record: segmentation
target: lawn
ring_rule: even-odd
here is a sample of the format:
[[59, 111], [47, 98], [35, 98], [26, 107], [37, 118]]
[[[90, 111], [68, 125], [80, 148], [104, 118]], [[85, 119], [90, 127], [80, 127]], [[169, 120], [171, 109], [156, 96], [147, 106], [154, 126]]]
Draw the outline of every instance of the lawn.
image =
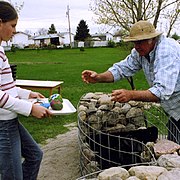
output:
[[[17, 78], [22, 79], [47, 80], [51, 80], [64, 81], [62, 88], [61, 95], [65, 98], [69, 99], [76, 108], [78, 103], [78, 102], [82, 95], [88, 92], [105, 92], [110, 93], [113, 89], [124, 88], [131, 89], [131, 88], [127, 80], [120, 81], [116, 83], [112, 83], [104, 84], [106, 83], [96, 84], [86, 84], [82, 82], [81, 77], [81, 72], [86, 69], [94, 70], [98, 72], [102, 72], [107, 70], [112, 64], [121, 60], [127, 56], [130, 51], [126, 49], [122, 48], [88, 48], [83, 51], [78, 50], [80, 49], [69, 49], [47, 50], [20, 50], [13, 52], [7, 52], [7, 55], [11, 64], [17, 64]], [[55, 137], [57, 135], [66, 132], [67, 130], [63, 125], [68, 123], [77, 121], [77, 114], [73, 113], [75, 114], [59, 116], [40, 120], [32, 117], [26, 117], [20, 116], [20, 120], [29, 131], [38, 143], [44, 143], [46, 139]], [[148, 86], [144, 77], [143, 72], [139, 72], [134, 78], [136, 89], [146, 89]], [[48, 97], [49, 91], [41, 91], [41, 93]]]

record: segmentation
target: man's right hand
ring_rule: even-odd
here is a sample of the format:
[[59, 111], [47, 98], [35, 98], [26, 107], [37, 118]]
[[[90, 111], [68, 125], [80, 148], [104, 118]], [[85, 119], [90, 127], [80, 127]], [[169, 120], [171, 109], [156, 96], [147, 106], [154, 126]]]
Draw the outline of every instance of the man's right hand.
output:
[[82, 73], [82, 80], [86, 83], [97, 83], [98, 82], [97, 78], [98, 74], [94, 71], [88, 70], [84, 70]]

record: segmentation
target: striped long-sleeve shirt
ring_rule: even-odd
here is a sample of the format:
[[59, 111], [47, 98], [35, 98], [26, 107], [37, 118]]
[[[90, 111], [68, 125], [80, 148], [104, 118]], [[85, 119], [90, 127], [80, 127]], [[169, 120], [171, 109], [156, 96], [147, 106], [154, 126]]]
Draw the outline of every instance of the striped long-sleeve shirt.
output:
[[114, 81], [120, 80], [125, 77], [129, 77], [133, 75], [142, 68], [148, 82], [150, 86], [149, 90], [160, 99], [161, 104], [165, 111], [176, 120], [180, 120], [180, 44], [174, 40], [170, 38], [166, 38], [165, 36], [161, 35], [154, 49], [149, 54], [150, 59], [149, 61], [144, 57], [139, 56], [139, 54], [134, 48], [130, 55], [126, 57], [126, 59], [114, 64], [113, 67], [110, 67], [109, 70], [114, 76]]
[[23, 99], [28, 99], [30, 92], [29, 90], [26, 90], [15, 86], [15, 83], [12, 77], [12, 74], [10, 66], [8, 62], [8, 58], [6, 56], [4, 52], [4, 50], [0, 45], [0, 120], [10, 120], [18, 116], [17, 115], [17, 114], [21, 114], [27, 116], [31, 113], [32, 105], [33, 104]]

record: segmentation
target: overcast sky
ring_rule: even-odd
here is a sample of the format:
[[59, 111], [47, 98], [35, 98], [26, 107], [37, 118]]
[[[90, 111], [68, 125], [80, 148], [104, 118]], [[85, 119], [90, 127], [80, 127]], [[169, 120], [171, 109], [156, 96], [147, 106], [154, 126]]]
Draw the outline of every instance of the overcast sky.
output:
[[[95, 18], [95, 17], [89, 6], [90, 0], [24, 0], [24, 7], [23, 8], [20, 12], [19, 19], [17, 27], [17, 31], [22, 31], [29, 30], [34, 33], [35, 31], [36, 33], [38, 29], [42, 28], [49, 29], [52, 23], [53, 24], [54, 24], [57, 31], [60, 32], [68, 31], [68, 19], [66, 14], [67, 10], [67, 6], [69, 5], [70, 11], [69, 10], [70, 17], [71, 33], [75, 33], [80, 20], [85, 20], [89, 28], [91, 34], [94, 33], [99, 32], [103, 27], [96, 24], [93, 19]], [[12, 3], [17, 2], [21, 3], [23, 0], [11, 0]]]

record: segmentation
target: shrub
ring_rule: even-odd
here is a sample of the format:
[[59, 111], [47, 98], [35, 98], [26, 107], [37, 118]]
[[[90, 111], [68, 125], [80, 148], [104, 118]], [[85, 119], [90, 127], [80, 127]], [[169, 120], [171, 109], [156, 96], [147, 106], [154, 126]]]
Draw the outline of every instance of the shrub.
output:
[[115, 42], [111, 40], [109, 40], [108, 43], [108, 47], [114, 48], [115, 46]]
[[85, 51], [84, 47], [81, 46], [80, 49], [80, 51]]

